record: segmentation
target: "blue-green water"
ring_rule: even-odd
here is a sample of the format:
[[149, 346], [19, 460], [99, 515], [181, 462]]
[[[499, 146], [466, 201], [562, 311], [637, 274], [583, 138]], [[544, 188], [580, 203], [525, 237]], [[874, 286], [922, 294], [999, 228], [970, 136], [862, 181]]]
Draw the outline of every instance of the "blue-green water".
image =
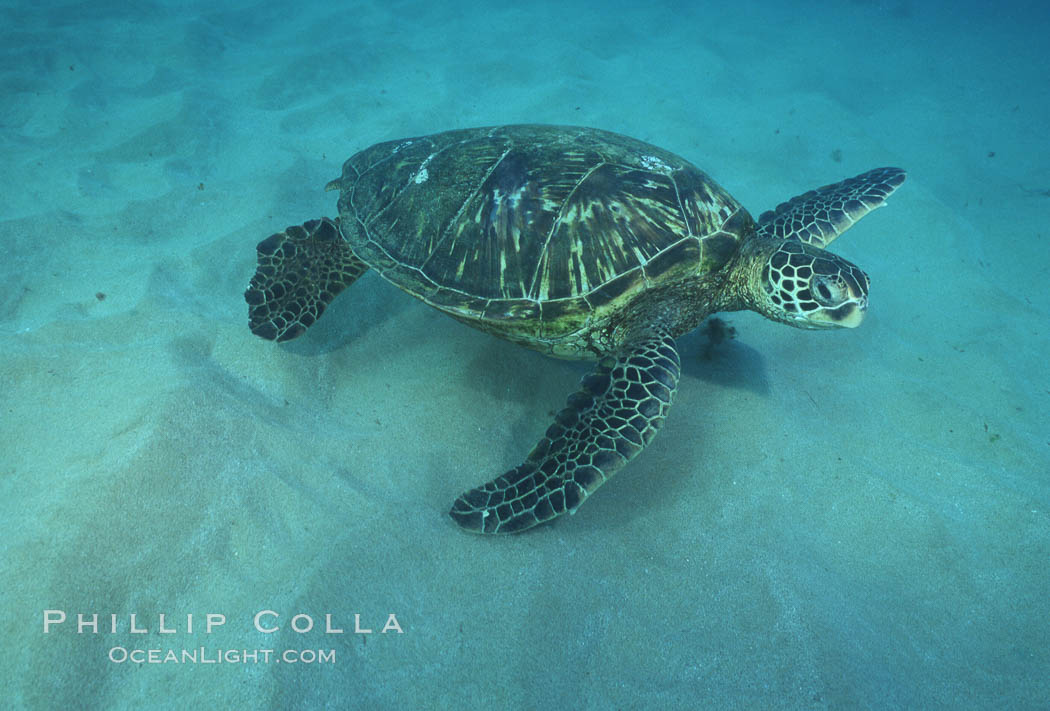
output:
[[[1047, 221], [1050, 216], [1046, 10], [1036, 3], [984, 6], [898, 2], [819, 3], [234, 4], [6, 3], [0, 9], [0, 139], [7, 168], [0, 175], [0, 383], [0, 555], [4, 708], [715, 709], [1043, 709], [1049, 694], [1050, 420]], [[279, 347], [250, 335], [242, 293], [255, 267], [255, 243], [285, 226], [335, 212], [335, 194], [322, 191], [349, 155], [376, 142], [453, 128], [519, 122], [586, 124], [631, 135], [679, 153], [712, 175], [755, 214], [808, 189], [887, 164], [908, 169], [909, 182], [833, 247], [872, 276], [870, 315], [858, 330], [813, 333], [786, 328], [749, 313], [725, 315], [738, 334], [710, 351], [699, 333], [680, 338], [684, 372], [674, 408], [655, 442], [576, 514], [517, 537], [485, 538], [461, 533], [445, 514], [456, 495], [519, 464], [589, 365], [548, 359], [459, 324], [367, 273], [302, 338]]]

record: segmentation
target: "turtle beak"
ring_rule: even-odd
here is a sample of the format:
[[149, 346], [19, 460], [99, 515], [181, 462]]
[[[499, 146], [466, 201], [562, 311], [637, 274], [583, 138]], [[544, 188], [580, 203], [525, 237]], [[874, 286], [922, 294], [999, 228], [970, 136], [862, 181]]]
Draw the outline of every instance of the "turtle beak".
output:
[[862, 323], [866, 314], [867, 306], [866, 297], [858, 301], [849, 301], [833, 309], [826, 309], [820, 314], [821, 318], [827, 325], [832, 327], [855, 328]]

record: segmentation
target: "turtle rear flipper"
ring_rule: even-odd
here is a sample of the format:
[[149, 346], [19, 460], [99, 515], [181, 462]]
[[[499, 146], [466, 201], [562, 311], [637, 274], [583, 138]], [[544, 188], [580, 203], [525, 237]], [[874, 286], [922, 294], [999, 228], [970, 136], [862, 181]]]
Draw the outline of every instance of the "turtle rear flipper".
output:
[[826, 185], [793, 198], [762, 214], [758, 221], [759, 235], [782, 240], [793, 239], [819, 247], [824, 248], [872, 210], [882, 206], [887, 198], [905, 181], [906, 173], [900, 168], [886, 167], [871, 170], [841, 182]]
[[580, 390], [569, 397], [568, 402], [524, 463], [486, 484], [463, 494], [455, 502], [449, 514], [462, 528], [481, 533], [510, 533], [528, 529], [564, 513], [573, 513], [590, 494], [639, 453], [652, 440], [670, 408], [680, 375], [680, 361], [673, 339], [665, 332], [651, 332], [625, 343], [616, 356], [603, 359], [594, 372], [582, 378]]
[[368, 265], [356, 257], [341, 235], [337, 221], [324, 218], [309, 221], [300, 226], [292, 226], [267, 238], [257, 245], [258, 267], [244, 295], [249, 307], [249, 326], [253, 334], [270, 340], [283, 341], [297, 337], [316, 321], [334, 298], [368, 269]]

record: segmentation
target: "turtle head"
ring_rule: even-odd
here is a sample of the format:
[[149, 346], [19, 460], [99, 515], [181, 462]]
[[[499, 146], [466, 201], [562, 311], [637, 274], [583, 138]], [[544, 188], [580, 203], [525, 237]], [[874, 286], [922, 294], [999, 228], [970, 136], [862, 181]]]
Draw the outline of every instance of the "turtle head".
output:
[[750, 295], [750, 307], [771, 319], [801, 328], [818, 329], [846, 327], [853, 328], [861, 324], [866, 311], [869, 279], [863, 271], [848, 261], [818, 247], [795, 240], [767, 242], [764, 249], [758, 250], [751, 274]]

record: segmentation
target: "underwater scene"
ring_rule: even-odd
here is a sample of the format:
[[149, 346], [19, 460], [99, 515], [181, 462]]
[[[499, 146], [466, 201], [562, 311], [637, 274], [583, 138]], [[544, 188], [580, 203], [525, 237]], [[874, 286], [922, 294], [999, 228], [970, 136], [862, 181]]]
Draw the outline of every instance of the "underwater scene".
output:
[[387, 2], [0, 2], [0, 192], [0, 617], [3, 709], [1046, 709], [1050, 703], [1050, 175], [1049, 13], [1044, 4], [862, 0], [783, 2]]

